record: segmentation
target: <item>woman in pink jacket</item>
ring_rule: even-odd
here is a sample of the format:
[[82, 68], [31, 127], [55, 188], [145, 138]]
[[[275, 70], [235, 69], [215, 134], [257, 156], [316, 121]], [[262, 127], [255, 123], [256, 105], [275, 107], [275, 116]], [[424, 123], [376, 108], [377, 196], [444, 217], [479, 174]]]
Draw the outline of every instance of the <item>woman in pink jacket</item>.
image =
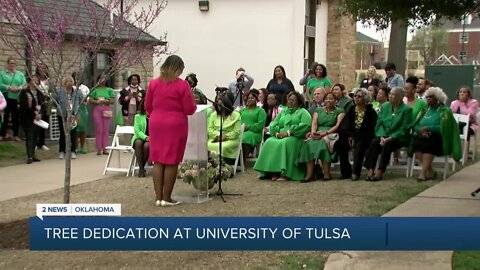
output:
[[[462, 114], [466, 115], [470, 114], [470, 117], [469, 137], [476, 134], [478, 129], [478, 124], [476, 116], [478, 109], [479, 105], [477, 100], [472, 98], [471, 91], [468, 86], [462, 86], [457, 93], [457, 99], [451, 103], [450, 107], [453, 113]], [[464, 128], [460, 127], [460, 132], [462, 132]]]

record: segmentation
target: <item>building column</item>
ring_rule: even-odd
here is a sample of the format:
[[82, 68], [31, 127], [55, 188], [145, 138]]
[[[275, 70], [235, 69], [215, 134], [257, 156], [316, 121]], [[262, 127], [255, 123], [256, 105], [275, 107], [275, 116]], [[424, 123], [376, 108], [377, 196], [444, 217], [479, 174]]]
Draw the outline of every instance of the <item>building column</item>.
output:
[[356, 23], [350, 16], [339, 16], [339, 0], [329, 0], [328, 11], [328, 23], [327, 46], [327, 60], [326, 64], [329, 78], [332, 82], [332, 84], [341, 83], [345, 85], [348, 91], [357, 86], [356, 80], [355, 63]]

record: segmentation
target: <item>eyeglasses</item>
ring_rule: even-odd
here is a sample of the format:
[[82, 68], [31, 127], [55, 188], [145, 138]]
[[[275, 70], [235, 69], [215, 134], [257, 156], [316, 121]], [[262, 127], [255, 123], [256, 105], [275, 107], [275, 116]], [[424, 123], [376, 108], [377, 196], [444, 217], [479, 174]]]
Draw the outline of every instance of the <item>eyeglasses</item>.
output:
[[434, 96], [433, 95], [429, 95], [424, 98], [429, 99], [434, 98]]
[[365, 96], [361, 95], [354, 95], [355, 98], [362, 98]]

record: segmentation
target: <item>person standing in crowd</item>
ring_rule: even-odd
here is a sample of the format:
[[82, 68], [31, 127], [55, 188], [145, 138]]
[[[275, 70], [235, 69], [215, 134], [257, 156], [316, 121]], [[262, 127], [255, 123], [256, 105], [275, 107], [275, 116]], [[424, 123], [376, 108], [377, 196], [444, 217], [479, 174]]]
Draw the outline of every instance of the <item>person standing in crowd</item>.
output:
[[[457, 99], [453, 101], [450, 105], [451, 111], [454, 113], [467, 115], [470, 114], [469, 123], [468, 138], [469, 140], [471, 136], [475, 136], [478, 130], [477, 114], [479, 105], [477, 100], [473, 98], [469, 87], [465, 86], [461, 86], [457, 92]], [[463, 134], [463, 125], [460, 128], [460, 133]]]
[[299, 92], [293, 91], [288, 96], [288, 101], [287, 106], [280, 113], [270, 124], [270, 129], [271, 137], [266, 140], [254, 165], [254, 169], [259, 172], [259, 178], [262, 179], [270, 178], [274, 181], [280, 181], [289, 180], [300, 181], [304, 179], [305, 175], [304, 169], [296, 166], [296, 160], [298, 156], [306, 134], [310, 131], [312, 117], [305, 108], [305, 102], [303, 97]]
[[306, 86], [309, 80], [310, 79], [315, 77], [315, 72], [314, 74], [315, 68], [318, 64], [317, 62], [313, 62], [308, 69], [303, 77], [300, 79], [299, 84], [302, 86], [304, 86], [304, 92], [307, 90]]
[[422, 100], [417, 98], [416, 94], [416, 90], [418, 81], [418, 77], [412, 76], [407, 78], [404, 90], [405, 98], [404, 96], [403, 102], [412, 109], [412, 117], [413, 117], [412, 121], [415, 121], [418, 115], [427, 109], [427, 104]]
[[139, 170], [138, 177], [142, 178], [145, 177], [145, 166], [148, 160], [149, 156], [149, 150], [150, 146], [148, 124], [149, 118], [146, 113], [144, 104], [143, 100], [139, 102], [137, 114], [135, 115], [134, 126], [134, 135], [131, 142], [133, 147], [135, 151], [136, 158], [139, 166]]
[[307, 87], [308, 91], [306, 97], [310, 105], [314, 105], [315, 104], [314, 93], [314, 89], [320, 87], [324, 89], [325, 93], [329, 93], [332, 86], [332, 82], [328, 79], [327, 74], [327, 69], [325, 65], [321, 64], [317, 64], [314, 69], [314, 77], [310, 78], [307, 83]]
[[[48, 67], [44, 64], [38, 64], [35, 73], [40, 80], [40, 84], [38, 85], [38, 89], [43, 93], [45, 100], [44, 107], [45, 105], [45, 112], [42, 116], [42, 120], [49, 123], [50, 117], [52, 110], [52, 103], [50, 99], [51, 94], [49, 90], [49, 80]], [[38, 141], [36, 145], [37, 149], [41, 149], [45, 151], [49, 150], [45, 143], [45, 139], [47, 130], [42, 129], [39, 134]]]
[[10, 116], [11, 116], [14, 140], [20, 143], [21, 139], [19, 137], [19, 117], [18, 100], [20, 91], [26, 82], [24, 74], [21, 72], [16, 70], [16, 61], [10, 56], [7, 61], [7, 70], [0, 70], [0, 90], [3, 94], [7, 102], [7, 106], [4, 110], [4, 115], [3, 124], [0, 133], [0, 140], [6, 140], [10, 139], [10, 135], [6, 132], [9, 124]]
[[413, 125], [413, 137], [412, 144], [413, 148], [410, 154], [415, 150], [415, 156], [422, 162], [422, 170], [417, 180], [422, 181], [431, 180], [436, 178], [436, 173], [432, 166], [434, 156], [451, 155], [455, 161], [459, 161], [462, 154], [461, 144], [458, 125], [450, 109], [445, 104], [448, 98], [441, 88], [435, 87], [431, 87], [426, 92], [425, 98], [428, 106], [427, 110], [421, 113]]
[[249, 92], [251, 87], [252, 87], [254, 82], [254, 78], [248, 74], [246, 73], [244, 68], [241, 67], [236, 70], [235, 76], [236, 74], [236, 80], [230, 82], [228, 87], [229, 91], [233, 94], [234, 98], [233, 106], [235, 108], [244, 106], [243, 102], [244, 96], [245, 94]]
[[41, 128], [34, 123], [35, 120], [41, 120], [42, 114], [45, 110], [44, 101], [44, 96], [41, 91], [37, 88], [39, 84], [39, 78], [35, 75], [30, 75], [27, 80], [27, 88], [21, 91], [19, 95], [19, 104], [20, 122], [26, 137], [26, 149], [27, 159], [26, 163], [29, 164], [40, 161], [35, 154], [35, 147], [38, 137]]
[[[67, 76], [63, 78], [62, 85], [63, 87], [58, 91], [56, 99], [57, 101], [57, 116], [60, 133], [59, 146], [59, 159], [64, 159], [66, 151], [66, 133], [69, 132], [71, 137], [70, 145], [71, 153], [71, 158], [76, 160], [77, 132], [77, 123], [75, 115], [79, 110], [83, 100], [83, 96], [80, 90], [73, 88], [74, 80], [72, 76]], [[66, 130], [68, 121], [70, 121], [70, 130]], [[68, 110], [70, 110], [70, 118], [68, 115]]]
[[354, 105], [353, 100], [349, 97], [345, 87], [343, 84], [337, 84], [333, 85], [333, 89], [332, 91], [334, 95], [337, 102], [336, 106], [337, 105], [340, 109], [341, 107], [345, 113], [346, 112]]
[[370, 66], [367, 71], [367, 77], [361, 81], [360, 86], [360, 88], [364, 88], [367, 89], [371, 86], [376, 86], [377, 88], [380, 87], [381, 81], [377, 78], [376, 77], [376, 69], [374, 66]]
[[259, 93], [256, 89], [252, 89], [248, 95], [246, 107], [240, 110], [241, 122], [244, 126], [244, 132], [242, 140], [242, 148], [244, 160], [245, 165], [248, 157], [253, 151], [255, 147], [256, 147], [261, 143], [262, 139], [263, 130], [266, 120], [266, 113], [262, 108], [257, 106]]
[[370, 103], [374, 109], [378, 107], [379, 106], [379, 102], [377, 101], [377, 97], [379, 89], [378, 87], [374, 85], [369, 85], [367, 89], [369, 93], [370, 99], [369, 97]]
[[107, 87], [107, 79], [105, 75], [101, 74], [97, 79], [98, 86], [93, 89], [90, 95], [89, 103], [95, 106], [93, 112], [93, 116], [95, 125], [96, 139], [96, 143], [97, 155], [103, 155], [102, 154], [108, 155], [106, 148], [109, 144], [109, 131], [113, 116], [113, 113], [111, 105], [114, 103], [115, 98], [115, 94], [112, 88]]
[[432, 81], [429, 80], [424, 78], [420, 78], [418, 82], [416, 92], [417, 90], [417, 97], [420, 99], [425, 100], [425, 93], [428, 88], [435, 86]]
[[266, 100], [268, 95], [268, 90], [267, 92], [266, 88], [261, 88], [257, 91], [259, 91], [258, 98], [259, 100], [257, 104], [258, 107], [263, 108], [264, 104], [266, 104]]
[[6, 108], [7, 104], [4, 96], [3, 95], [3, 94], [0, 90], [0, 128], [2, 127], [3, 121], [3, 110]]
[[[410, 140], [410, 132], [413, 121], [412, 120], [412, 109], [403, 103], [404, 91], [402, 87], [394, 87], [390, 92], [388, 103], [383, 104], [378, 114], [378, 117], [375, 129], [375, 134], [376, 138], [373, 139], [366, 154], [365, 162], [364, 166], [368, 169], [367, 181], [379, 181], [383, 179], [383, 175], [390, 161], [391, 153], [400, 148], [407, 146]], [[377, 161], [380, 154], [380, 160], [379, 167], [374, 171], [377, 165]]]
[[266, 120], [264, 130], [264, 141], [268, 139], [270, 137], [269, 126], [271, 122], [275, 119], [275, 117], [279, 115], [282, 109], [282, 107], [278, 105], [278, 103], [276, 99], [276, 95], [270, 92], [267, 96], [267, 100], [263, 108], [266, 113]]
[[119, 102], [122, 108], [122, 114], [124, 118], [124, 125], [129, 126], [133, 126], [134, 122], [134, 118], [138, 110], [138, 106], [145, 96], [145, 91], [141, 88], [140, 84], [141, 82], [139, 74], [133, 74], [128, 77], [127, 82], [127, 86], [120, 91]]
[[[219, 153], [220, 140], [222, 143], [222, 156], [227, 164], [233, 164], [237, 156], [239, 144], [241, 143], [240, 132], [241, 126], [240, 113], [233, 108], [232, 101], [226, 93], [219, 93], [216, 99], [217, 105], [215, 105], [215, 110], [211, 115], [208, 121], [208, 150]], [[222, 137], [220, 137], [220, 128], [222, 127]], [[221, 126], [222, 122], [223, 126]]]
[[74, 80], [74, 89], [78, 89], [82, 95], [82, 102], [78, 114], [79, 123], [77, 123], [77, 135], [79, 143], [77, 153], [82, 154], [86, 154], [87, 150], [85, 146], [86, 140], [86, 133], [88, 125], [88, 114], [87, 103], [90, 91], [90, 89], [86, 86], [83, 83], [80, 79], [78, 73], [75, 72], [71, 75]]
[[[341, 174], [343, 179], [351, 178], [352, 182], [358, 180], [360, 176], [364, 159], [365, 153], [375, 135], [375, 127], [377, 120], [377, 114], [373, 108], [372, 104], [369, 104], [370, 100], [370, 95], [365, 88], [360, 88], [354, 92], [354, 106], [349, 109], [342, 121], [339, 133], [339, 140], [336, 145], [337, 152], [339, 157]], [[348, 156], [349, 150], [353, 150], [353, 172]]]
[[282, 100], [282, 99], [287, 91], [291, 91], [295, 89], [292, 82], [287, 78], [284, 67], [280, 65], [279, 65], [274, 68], [274, 72], [273, 77], [268, 83], [266, 88], [269, 93], [272, 93], [276, 95], [276, 98], [277, 102]]
[[309, 113], [313, 116], [313, 115], [316, 111], [318, 108], [322, 108], [324, 105], [323, 101], [324, 101], [325, 94], [325, 90], [323, 88], [319, 87], [316, 87], [314, 91], [314, 99], [315, 103], [313, 105], [311, 104], [308, 109]]
[[305, 135], [306, 142], [301, 145], [301, 149], [297, 159], [296, 160], [296, 164], [306, 164], [306, 175], [303, 182], [309, 182], [314, 180], [314, 169], [316, 159], [321, 160], [324, 176], [323, 180], [327, 181], [332, 179], [330, 171], [331, 164], [336, 158], [336, 152], [334, 148], [335, 143], [338, 139], [338, 135], [337, 130], [345, 114], [342, 108], [338, 107], [333, 93], [331, 92], [326, 94], [324, 99], [325, 107], [317, 109], [313, 116], [310, 132]]
[[380, 110], [380, 109], [384, 103], [388, 102], [388, 98], [390, 94], [390, 89], [388, 86], [384, 85], [378, 90], [377, 99], [377, 106], [374, 106], [374, 110], [378, 113]]
[[183, 71], [185, 66], [183, 61], [178, 55], [170, 55], [161, 66], [160, 71], [160, 77], [150, 81], [145, 101], [145, 107], [149, 120], [150, 159], [153, 163], [153, 181], [155, 193], [155, 206], [171, 206], [180, 204], [181, 202], [172, 200], [171, 196], [177, 176], [178, 168], [178, 164], [183, 160], [188, 134], [188, 121], [187, 116], [195, 114], [196, 106], [190, 88], [187, 82], [179, 78]]
[[396, 73], [396, 65], [393, 63], [387, 63], [384, 69], [387, 77], [386, 78], [386, 82], [388, 87], [391, 89], [394, 87], [403, 87], [404, 85], [404, 79], [402, 75]]

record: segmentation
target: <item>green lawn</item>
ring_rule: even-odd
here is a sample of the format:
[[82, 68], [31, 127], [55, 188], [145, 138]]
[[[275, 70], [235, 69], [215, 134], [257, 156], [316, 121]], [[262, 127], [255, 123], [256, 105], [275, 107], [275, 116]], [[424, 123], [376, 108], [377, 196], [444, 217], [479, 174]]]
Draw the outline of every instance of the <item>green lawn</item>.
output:
[[456, 251], [454, 252], [453, 263], [453, 269], [456, 270], [480, 270], [480, 251]]

